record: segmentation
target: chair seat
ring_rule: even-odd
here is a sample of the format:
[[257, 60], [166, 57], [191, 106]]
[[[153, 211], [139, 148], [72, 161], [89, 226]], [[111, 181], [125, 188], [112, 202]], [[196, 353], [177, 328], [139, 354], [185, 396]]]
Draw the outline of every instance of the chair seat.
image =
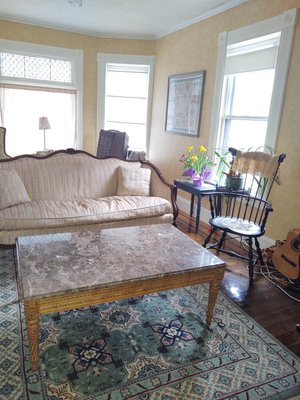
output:
[[236, 218], [226, 217], [220, 216], [211, 219], [210, 222], [211, 225], [219, 229], [224, 229], [229, 231], [233, 233], [245, 236], [261, 236], [262, 232], [260, 226], [250, 221], [245, 220]]

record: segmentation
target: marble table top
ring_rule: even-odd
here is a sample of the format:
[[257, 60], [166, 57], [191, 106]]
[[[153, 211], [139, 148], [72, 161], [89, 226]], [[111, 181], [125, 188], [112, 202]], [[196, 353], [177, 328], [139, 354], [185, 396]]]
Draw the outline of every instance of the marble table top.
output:
[[168, 274], [183, 272], [204, 268], [213, 268], [225, 266], [224, 262], [170, 224], [159, 224], [155, 225], [148, 225], [67, 233], [21, 237], [17, 238], [18, 278], [22, 284], [21, 297], [25, 299], [47, 297], [57, 293], [61, 294], [67, 291], [78, 291], [90, 288], [96, 288], [110, 285], [125, 281], [138, 281], [152, 277], [164, 276]]

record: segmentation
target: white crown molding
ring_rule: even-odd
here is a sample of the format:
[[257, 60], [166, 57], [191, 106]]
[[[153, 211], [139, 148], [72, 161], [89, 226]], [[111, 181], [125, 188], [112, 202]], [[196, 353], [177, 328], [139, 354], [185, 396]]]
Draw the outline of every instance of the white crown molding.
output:
[[110, 33], [86, 29], [74, 28], [66, 25], [58, 24], [56, 25], [48, 23], [44, 21], [32, 19], [27, 17], [22, 18], [16, 18], [8, 14], [0, 15], [0, 20], [4, 20], [19, 23], [50, 29], [58, 30], [103, 38], [118, 39], [145, 40], [155, 40], [168, 35], [191, 25], [223, 12], [234, 7], [236, 7], [250, 0], [234, 0], [224, 3], [205, 13], [200, 15], [199, 17], [193, 18], [181, 24], [176, 25], [166, 30], [153, 34], [123, 33], [125, 32]]
[[156, 38], [154, 34], [135, 34], [121, 33], [123, 32], [117, 33], [112, 33], [98, 32], [93, 30], [85, 29], [79, 29], [73, 28], [63, 25], [51, 25], [48, 23], [41, 21], [37, 21], [26, 18], [19, 19], [4, 15], [0, 15], [0, 21], [3, 20], [7, 21], [35, 26], [43, 28], [56, 30], [85, 35], [97, 37], [102, 38], [119, 39], [142, 40], [155, 40]]
[[250, 0], [231, 0], [233, 1], [224, 3], [205, 13], [200, 15], [199, 17], [193, 18], [189, 20], [184, 23], [177, 25], [169, 29], [165, 30], [162, 31], [155, 35], [154, 34], [155, 39], [158, 39], [165, 36], [187, 27], [196, 23], [204, 20], [235, 7], [240, 5]]

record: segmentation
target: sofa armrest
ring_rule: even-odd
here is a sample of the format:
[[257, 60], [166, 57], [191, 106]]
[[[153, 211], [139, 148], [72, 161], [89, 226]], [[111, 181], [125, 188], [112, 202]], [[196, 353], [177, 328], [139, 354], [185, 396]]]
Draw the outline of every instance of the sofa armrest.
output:
[[143, 168], [147, 168], [151, 169], [152, 173], [151, 172], [150, 195], [152, 196], [159, 197], [163, 198], [167, 200], [172, 204], [173, 212], [173, 225], [177, 226], [176, 225], [176, 219], [178, 215], [178, 207], [176, 201], [176, 188], [174, 185], [167, 182], [160, 171], [155, 165], [148, 161], [141, 161], [141, 165]]

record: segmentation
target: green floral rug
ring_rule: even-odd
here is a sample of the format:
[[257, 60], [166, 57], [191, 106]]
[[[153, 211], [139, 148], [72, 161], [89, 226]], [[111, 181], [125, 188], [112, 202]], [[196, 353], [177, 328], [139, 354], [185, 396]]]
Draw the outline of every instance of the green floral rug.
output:
[[282, 400], [290, 398], [300, 393], [300, 359], [290, 352], [222, 294], [219, 294], [212, 326], [209, 330], [204, 323], [209, 289], [204, 285], [168, 291], [56, 314], [42, 316], [40, 334], [40, 369], [36, 373], [30, 370], [28, 342], [22, 308], [17, 301], [12, 251], [0, 251], [0, 278], [1, 284], [0, 307], [0, 399], [59, 400], [121, 400], [128, 399], [145, 400], [152, 399], [167, 400], [228, 399], [235, 400], [254, 399]]

